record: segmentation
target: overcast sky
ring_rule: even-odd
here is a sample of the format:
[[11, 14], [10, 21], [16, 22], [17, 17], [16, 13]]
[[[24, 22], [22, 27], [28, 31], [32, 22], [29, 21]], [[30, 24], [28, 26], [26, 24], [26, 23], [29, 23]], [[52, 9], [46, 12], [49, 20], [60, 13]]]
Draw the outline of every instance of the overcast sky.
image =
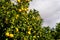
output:
[[[30, 2], [30, 7], [28, 8], [33, 9], [35, 9], [39, 11], [39, 13], [41, 16], [43, 20], [43, 26], [48, 26], [52, 27], [50, 28], [55, 27], [56, 23], [60, 22], [60, 15], [59, 17], [60, 13], [60, 0], [32, 0], [32, 2]], [[13, 0], [12, 1], [14, 2], [15, 1], [17, 0], [15, 0], [13, 1]]]
[[31, 8], [35, 9], [39, 11], [41, 16], [44, 21], [43, 24], [44, 26], [48, 26], [49, 25], [51, 27], [55, 27], [56, 23], [59, 22], [60, 22], [60, 0], [32, 0], [34, 1], [30, 2], [30, 8], [33, 9]]

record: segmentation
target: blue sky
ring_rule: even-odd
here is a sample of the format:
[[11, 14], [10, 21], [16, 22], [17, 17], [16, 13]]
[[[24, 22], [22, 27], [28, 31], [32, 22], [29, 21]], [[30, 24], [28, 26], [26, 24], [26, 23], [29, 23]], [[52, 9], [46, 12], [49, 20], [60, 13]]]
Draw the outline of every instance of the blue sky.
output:
[[[60, 22], [60, 0], [32, 0], [32, 2], [30, 2], [30, 7], [28, 8], [33, 9], [35, 9], [39, 11], [39, 13], [41, 16], [43, 20], [43, 26], [48, 26], [52, 27], [50, 28], [55, 27], [56, 23]], [[16, 2], [16, 0], [11, 0], [14, 2], [15, 1]], [[15, 4], [16, 4], [17, 3], [15, 3]]]
[[34, 9], [38, 10], [43, 20], [43, 26], [48, 26], [52, 27], [50, 28], [55, 27], [56, 23], [60, 22], [60, 0], [32, 0], [34, 1], [30, 2], [30, 7], [28, 8], [33, 9]]

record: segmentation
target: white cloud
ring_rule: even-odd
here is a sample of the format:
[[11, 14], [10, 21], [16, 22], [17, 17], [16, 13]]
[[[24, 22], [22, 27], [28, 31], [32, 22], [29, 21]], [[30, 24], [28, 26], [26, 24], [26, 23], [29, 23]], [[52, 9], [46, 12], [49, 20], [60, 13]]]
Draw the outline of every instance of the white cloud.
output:
[[48, 25], [51, 27], [54, 27], [57, 22], [60, 22], [60, 0], [32, 0], [34, 1], [30, 2], [30, 9], [33, 9], [31, 8], [35, 9], [39, 11], [41, 16], [44, 20], [43, 26], [44, 24], [45, 26]]

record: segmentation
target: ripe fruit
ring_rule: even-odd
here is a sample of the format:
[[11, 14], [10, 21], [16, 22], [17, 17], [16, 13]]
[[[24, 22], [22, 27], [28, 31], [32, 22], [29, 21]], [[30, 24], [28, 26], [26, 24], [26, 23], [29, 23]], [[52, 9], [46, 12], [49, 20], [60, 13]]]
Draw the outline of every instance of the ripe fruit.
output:
[[16, 0], [20, 3], [22, 1], [20, 0]]
[[9, 32], [8, 32], [4, 35], [9, 36]]
[[28, 30], [28, 34], [31, 34], [30, 30], [29, 32]]
[[32, 28], [28, 28], [29, 31], [33, 29]]
[[26, 11], [29, 9], [27, 8], [23, 9]]
[[23, 6], [21, 9], [22, 10], [24, 10]]
[[9, 37], [11, 37], [11, 38], [15, 36], [12, 34], [10, 34]]
[[19, 31], [17, 27], [16, 30], [17, 33]]
[[9, 34], [9, 33], [8, 31], [5, 35], [8, 37], [12, 37], [11, 38], [15, 36], [13, 34]]
[[19, 9], [19, 13], [20, 12], [23, 10]]
[[16, 17], [16, 19], [20, 16], [17, 14]]
[[19, 17], [18, 13], [16, 16], [17, 17]]

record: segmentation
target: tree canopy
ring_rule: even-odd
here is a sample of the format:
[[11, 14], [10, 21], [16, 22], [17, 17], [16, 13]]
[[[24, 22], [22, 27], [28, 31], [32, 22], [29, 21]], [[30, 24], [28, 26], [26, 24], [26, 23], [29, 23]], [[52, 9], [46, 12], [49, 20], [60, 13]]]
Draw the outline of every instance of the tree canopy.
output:
[[50, 29], [49, 25], [48, 27], [42, 27], [42, 23], [43, 21], [39, 13], [40, 12], [34, 9], [32, 10], [30, 9], [29, 11], [29, 2], [33, 0], [17, 0], [17, 5], [13, 5], [15, 4], [9, 0], [0, 0], [0, 39], [3, 40], [59, 40], [60, 38], [60, 23], [58, 23], [55, 29]]

